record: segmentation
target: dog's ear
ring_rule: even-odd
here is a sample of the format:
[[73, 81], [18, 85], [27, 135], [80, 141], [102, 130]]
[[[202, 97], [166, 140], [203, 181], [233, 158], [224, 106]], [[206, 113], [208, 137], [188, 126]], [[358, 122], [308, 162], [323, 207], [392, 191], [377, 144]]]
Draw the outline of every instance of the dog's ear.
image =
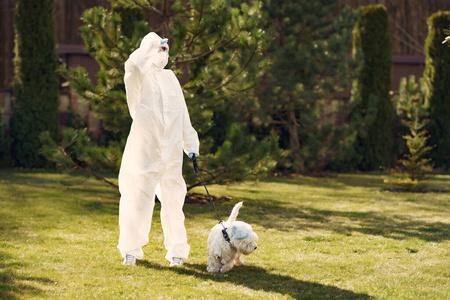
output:
[[250, 237], [251, 236], [253, 240], [258, 240], [259, 238], [257, 234], [253, 231], [250, 233]]
[[234, 222], [234, 223], [231, 228], [232, 238], [238, 240], [244, 239], [248, 237], [252, 231], [252, 227], [248, 224], [239, 222]]

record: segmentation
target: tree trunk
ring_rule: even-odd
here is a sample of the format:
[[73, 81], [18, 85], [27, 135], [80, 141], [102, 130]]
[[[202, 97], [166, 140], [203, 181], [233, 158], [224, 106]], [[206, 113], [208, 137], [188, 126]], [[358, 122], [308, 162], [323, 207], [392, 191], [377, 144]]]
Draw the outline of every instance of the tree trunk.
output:
[[288, 122], [288, 128], [290, 144], [292, 151], [292, 157], [294, 161], [293, 167], [296, 172], [304, 173], [305, 169], [304, 163], [301, 159], [300, 154], [300, 143], [297, 128], [298, 124], [296, 119], [295, 110], [292, 106], [286, 105], [287, 118]]
[[294, 109], [288, 107], [287, 110], [288, 126], [290, 143], [292, 147], [292, 148], [300, 150], [300, 144], [298, 136], [296, 118]]

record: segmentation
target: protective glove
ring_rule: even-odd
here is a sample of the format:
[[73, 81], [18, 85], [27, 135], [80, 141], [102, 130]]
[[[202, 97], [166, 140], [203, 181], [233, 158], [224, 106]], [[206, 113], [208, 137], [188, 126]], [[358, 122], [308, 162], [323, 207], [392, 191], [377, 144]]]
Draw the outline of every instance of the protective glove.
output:
[[189, 153], [188, 156], [189, 158], [196, 157], [194, 158], [198, 157], [198, 155], [194, 153]]

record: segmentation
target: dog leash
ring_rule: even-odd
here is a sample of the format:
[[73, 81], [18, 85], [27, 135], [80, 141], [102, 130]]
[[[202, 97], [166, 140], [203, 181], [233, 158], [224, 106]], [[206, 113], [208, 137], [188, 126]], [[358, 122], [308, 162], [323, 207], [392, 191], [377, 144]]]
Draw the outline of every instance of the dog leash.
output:
[[227, 232], [226, 231], [227, 228], [223, 225], [223, 221], [222, 221], [216, 208], [213, 201], [205, 184], [200, 174], [197, 162], [195, 155], [194, 154], [192, 158], [193, 166], [196, 175], [197, 173], [206, 191], [212, 205], [215, 211], [220, 224], [221, 224], [223, 228], [222, 233], [226, 241], [231, 245], [231, 241]]

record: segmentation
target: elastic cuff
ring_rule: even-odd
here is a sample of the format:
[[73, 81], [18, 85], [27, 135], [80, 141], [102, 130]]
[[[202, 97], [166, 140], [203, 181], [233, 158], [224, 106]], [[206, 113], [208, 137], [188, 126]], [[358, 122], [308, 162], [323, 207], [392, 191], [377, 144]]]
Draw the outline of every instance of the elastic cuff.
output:
[[167, 259], [165, 260], [171, 261], [174, 257], [182, 259], [183, 263], [187, 260], [189, 255], [190, 247], [188, 244], [181, 244], [175, 246], [170, 249], [168, 249], [168, 251], [165, 257]]
[[127, 254], [128, 254], [132, 255], [136, 257], [136, 259], [142, 260], [144, 255], [141, 247], [137, 249], [129, 250], [124, 250], [120, 249], [121, 254], [124, 259], [126, 255]]

